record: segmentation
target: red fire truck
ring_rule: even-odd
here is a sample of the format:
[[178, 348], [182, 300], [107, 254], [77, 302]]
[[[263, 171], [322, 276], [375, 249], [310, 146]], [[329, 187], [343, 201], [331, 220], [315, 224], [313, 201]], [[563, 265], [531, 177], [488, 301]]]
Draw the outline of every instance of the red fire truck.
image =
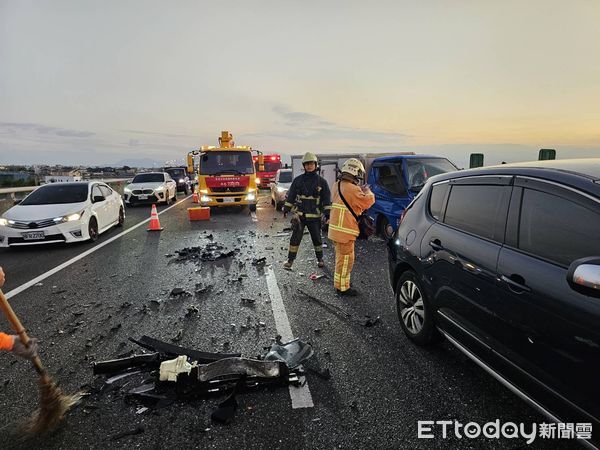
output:
[[276, 172], [282, 167], [281, 162], [281, 154], [260, 154], [253, 157], [256, 173], [257, 171], [257, 176], [260, 180], [260, 189], [269, 189], [270, 183], [274, 180]]

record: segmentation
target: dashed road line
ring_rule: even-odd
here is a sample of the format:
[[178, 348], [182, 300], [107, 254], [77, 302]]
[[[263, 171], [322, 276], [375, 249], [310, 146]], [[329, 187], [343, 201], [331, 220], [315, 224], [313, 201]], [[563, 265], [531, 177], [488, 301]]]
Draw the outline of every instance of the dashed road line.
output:
[[[266, 273], [266, 280], [276, 327], [278, 333], [281, 337], [283, 342], [287, 342], [295, 339], [291, 327], [273, 269], [269, 267]], [[314, 407], [312, 398], [307, 382], [302, 386], [289, 386], [289, 390], [293, 409]]]
[[[12, 290], [5, 294], [5, 298], [9, 299], [62, 270], [67, 267], [91, 254], [141, 226], [149, 222], [151, 218], [148, 218], [120, 233], [86, 251], [52, 269], [22, 285]], [[191, 197], [189, 196], [182, 199], [171, 206], [164, 209], [157, 214], [160, 215]]]

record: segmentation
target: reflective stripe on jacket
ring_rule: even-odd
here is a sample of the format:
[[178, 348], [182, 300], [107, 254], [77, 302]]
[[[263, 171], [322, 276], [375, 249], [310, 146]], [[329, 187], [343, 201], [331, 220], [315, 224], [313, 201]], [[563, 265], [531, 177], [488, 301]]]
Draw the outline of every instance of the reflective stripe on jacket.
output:
[[284, 205], [284, 211], [288, 212], [290, 211], [295, 212], [298, 216], [304, 220], [320, 220], [322, 215], [328, 216], [331, 206], [330, 191], [326, 180], [314, 172], [302, 174], [294, 179], [287, 194], [286, 201]]
[[[336, 182], [333, 191], [333, 200], [329, 223], [328, 237], [335, 242], [344, 243], [354, 240], [358, 237], [359, 233], [358, 223], [352, 214], [346, 207], [342, 199], [338, 190], [339, 183]], [[342, 180], [341, 185], [342, 192], [346, 201], [358, 217], [366, 210], [372, 206], [375, 202], [374, 194], [371, 192], [364, 193], [360, 187], [350, 181]]]

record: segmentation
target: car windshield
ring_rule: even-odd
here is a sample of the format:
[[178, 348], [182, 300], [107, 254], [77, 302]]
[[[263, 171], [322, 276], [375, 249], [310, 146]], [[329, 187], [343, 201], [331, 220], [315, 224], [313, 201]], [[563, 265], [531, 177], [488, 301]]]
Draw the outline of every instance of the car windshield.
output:
[[[279, 162], [264, 162], [264, 172], [275, 172], [281, 168], [281, 163]], [[259, 165], [257, 161], [255, 164], [255, 168], [258, 173], [259, 170]]]
[[450, 161], [444, 158], [434, 158], [412, 159], [406, 159], [407, 169], [407, 174], [409, 189], [415, 191], [419, 191], [427, 181], [429, 177], [440, 174], [459, 170]]
[[285, 172], [280, 172], [279, 178], [279, 182], [282, 183], [291, 183], [292, 181], [292, 173], [291, 171], [287, 171]]
[[186, 171], [183, 169], [166, 169], [165, 172], [166, 172], [174, 179], [186, 178]]
[[252, 157], [250, 151], [209, 151], [202, 155], [200, 165], [200, 174], [205, 175], [236, 174], [250, 174], [254, 173], [254, 167]]
[[19, 205], [39, 205], [60, 204], [79, 203], [87, 200], [88, 192], [88, 184], [53, 184], [43, 186], [35, 190], [22, 201]]
[[139, 174], [135, 176], [132, 182], [133, 183], [138, 183], [159, 182], [163, 182], [164, 180], [164, 176], [163, 174], [155, 173], [148, 173], [144, 174]]

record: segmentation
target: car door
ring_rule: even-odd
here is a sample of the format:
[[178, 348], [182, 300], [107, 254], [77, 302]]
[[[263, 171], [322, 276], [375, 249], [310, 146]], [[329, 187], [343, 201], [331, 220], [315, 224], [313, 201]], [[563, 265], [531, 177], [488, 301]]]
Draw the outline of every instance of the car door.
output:
[[600, 256], [600, 202], [590, 196], [556, 184], [519, 177], [515, 184], [515, 199], [511, 202], [506, 245], [499, 254], [498, 271], [503, 295], [494, 312], [502, 322], [504, 332], [496, 338], [502, 341], [504, 356], [550, 388], [600, 419], [600, 385], [597, 380], [600, 369], [600, 299], [587, 296], [572, 289], [567, 281], [568, 266], [576, 259], [591, 256]]
[[169, 198], [171, 198], [175, 196], [177, 189], [177, 184], [169, 174], [165, 174], [165, 179], [166, 191]]
[[119, 216], [120, 207], [120, 203], [118, 195], [107, 185], [100, 185], [100, 188], [104, 195], [107, 201], [107, 209], [108, 215], [107, 224], [109, 224], [117, 221]]
[[101, 201], [95, 202], [94, 198], [99, 196], [104, 198], [104, 194], [100, 188], [100, 184], [93, 184], [91, 192], [91, 199], [92, 203], [91, 210], [95, 214], [98, 224], [99, 230], [103, 229], [109, 222], [108, 202], [107, 199]]
[[451, 180], [432, 187], [430, 210], [436, 221], [424, 234], [420, 245], [425, 277], [430, 281], [438, 316], [436, 320], [441, 327], [474, 349], [484, 351], [486, 347], [487, 329], [493, 320], [490, 314], [491, 306], [497, 302], [496, 269], [497, 261], [504, 238], [505, 226], [512, 187], [512, 176], [478, 176]]

